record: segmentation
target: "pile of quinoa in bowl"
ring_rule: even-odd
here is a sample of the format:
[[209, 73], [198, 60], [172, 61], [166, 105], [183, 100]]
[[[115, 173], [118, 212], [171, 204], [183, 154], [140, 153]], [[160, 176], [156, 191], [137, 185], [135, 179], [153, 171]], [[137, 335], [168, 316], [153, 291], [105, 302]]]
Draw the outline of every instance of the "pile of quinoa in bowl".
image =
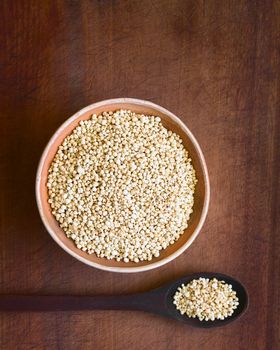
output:
[[73, 240], [76, 246], [83, 251], [103, 258], [126, 262], [150, 261], [154, 257], [158, 257], [162, 251], [177, 241], [188, 226], [194, 203], [194, 194], [197, 181], [194, 167], [180, 136], [164, 127], [157, 116], [140, 114], [127, 110], [116, 110], [102, 113], [98, 115], [93, 114], [90, 119], [81, 121], [71, 134], [67, 136], [59, 147], [50, 166], [47, 179], [48, 199], [53, 215], [68, 238]]

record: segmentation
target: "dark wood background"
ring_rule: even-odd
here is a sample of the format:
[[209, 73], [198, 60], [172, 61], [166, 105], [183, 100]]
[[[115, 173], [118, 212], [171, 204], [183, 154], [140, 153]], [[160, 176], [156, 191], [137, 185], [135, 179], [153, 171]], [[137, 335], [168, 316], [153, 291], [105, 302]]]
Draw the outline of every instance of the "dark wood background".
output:
[[[188, 273], [202, 271], [218, 271], [235, 276], [245, 283], [250, 293], [250, 307], [244, 318], [224, 328], [207, 330], [195, 329], [155, 315], [133, 312], [87, 312], [0, 314], [0, 349], [79, 349], [114, 350], [229, 349], [279, 349], [280, 262], [279, 227], [279, 117], [279, 41], [280, 21], [279, 2], [267, 0], [205, 1], [162, 0], [122, 1], [75, 1], [1, 0], [0, 8], [0, 293], [73, 294], [127, 293], [146, 290]], [[66, 254], [49, 236], [39, 218], [34, 197], [35, 172], [41, 152], [51, 135], [64, 120], [83, 107], [96, 101], [116, 97], [135, 97], [153, 101], [171, 110], [186, 122], [201, 144], [209, 169], [211, 184], [211, 203], [208, 217], [200, 235], [188, 251], [174, 261], [156, 270], [135, 274], [113, 274], [88, 267]]]

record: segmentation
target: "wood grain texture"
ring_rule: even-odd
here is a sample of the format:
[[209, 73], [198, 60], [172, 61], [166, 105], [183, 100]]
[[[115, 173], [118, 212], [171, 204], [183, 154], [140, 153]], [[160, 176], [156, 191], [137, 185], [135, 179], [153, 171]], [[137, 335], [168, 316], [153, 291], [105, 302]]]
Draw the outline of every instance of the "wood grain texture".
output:
[[[200, 271], [219, 271], [236, 277], [245, 283], [250, 295], [250, 307], [243, 319], [224, 328], [206, 330], [192, 329], [168, 319], [143, 313], [111, 311], [88, 312], [0, 314], [0, 349], [94, 349], [98, 350], [143, 349], [167, 350], [172, 349], [206, 350], [211, 349], [277, 350], [280, 346], [279, 321], [280, 304], [279, 163], [279, 53], [280, 9], [278, 0], [202, 1], [161, 0], [125, 1], [70, 1], [2, 0], [0, 4], [0, 257], [0, 293], [68, 294], [129, 293], [146, 290], [188, 273]], [[134, 97], [151, 100], [169, 109], [182, 118], [198, 139], [204, 152], [209, 170], [212, 194], [208, 218], [202, 232], [189, 250], [174, 261], [156, 270], [137, 274], [125, 275], [102, 272], [82, 264], [66, 254], [52, 240], [41, 223], [35, 203], [34, 186], [36, 167], [44, 146], [56, 128], [68, 117], [81, 108], [96, 101], [116, 97]]]

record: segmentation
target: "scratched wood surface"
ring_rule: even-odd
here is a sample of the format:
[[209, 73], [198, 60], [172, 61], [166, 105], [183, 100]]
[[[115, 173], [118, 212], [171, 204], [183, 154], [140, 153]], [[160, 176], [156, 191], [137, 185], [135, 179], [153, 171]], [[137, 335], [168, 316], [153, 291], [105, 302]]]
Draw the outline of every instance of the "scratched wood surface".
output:
[[[269, 350], [279, 349], [280, 262], [279, 229], [279, 98], [279, 2], [270, 0], [208, 1], [153, 0], [133, 1], [73, 1], [1, 0], [0, 8], [0, 293], [73, 294], [127, 293], [146, 290], [188, 273], [203, 271], [217, 271], [235, 276], [245, 283], [250, 295], [250, 307], [243, 319], [224, 328], [207, 330], [191, 329], [182, 324], [150, 314], [127, 312], [87, 312], [0, 314], [0, 349], [82, 349], [108, 350], [113, 349], [154, 350], [184, 349], [197, 350], [220, 349]], [[103, 272], [82, 264], [66, 254], [48, 235], [38, 215], [34, 195], [34, 183], [37, 164], [44, 146], [52, 134], [61, 123], [79, 109], [93, 102], [113, 97], [135, 97], [153, 101], [173, 111], [188, 125], [198, 139], [205, 154], [211, 181], [211, 203], [208, 217], [200, 235], [188, 251], [171, 263], [154, 271], [128, 275]]]

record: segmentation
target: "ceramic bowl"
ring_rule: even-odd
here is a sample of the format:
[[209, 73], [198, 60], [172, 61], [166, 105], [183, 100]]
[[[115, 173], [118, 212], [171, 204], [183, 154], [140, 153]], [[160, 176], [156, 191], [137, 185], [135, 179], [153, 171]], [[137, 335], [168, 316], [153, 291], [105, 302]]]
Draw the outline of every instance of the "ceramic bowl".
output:
[[[116, 272], [140, 272], [152, 269], [168, 263], [184, 252], [193, 242], [199, 233], [205, 220], [208, 209], [210, 193], [210, 189], [207, 169], [203, 154], [197, 141], [185, 124], [176, 116], [171, 112], [164, 108], [151, 102], [137, 99], [127, 98], [119, 98], [98, 102], [84, 108], [65, 121], [54, 134], [47, 145], [43, 153], [38, 167], [36, 179], [36, 196], [39, 213], [46, 228], [54, 240], [68, 253], [85, 264], [104, 270]], [[138, 113], [160, 116], [163, 124], [166, 128], [175, 132], [180, 135], [193, 163], [198, 181], [194, 197], [194, 205], [193, 212], [188, 223], [188, 227], [177, 241], [166, 249], [161, 251], [160, 256], [151, 260], [137, 263], [125, 263], [98, 257], [94, 254], [90, 255], [77, 248], [72, 240], [66, 237], [63, 231], [52, 214], [50, 206], [48, 202], [48, 196], [46, 184], [48, 171], [50, 165], [57, 151], [58, 147], [63, 141], [65, 137], [71, 133], [81, 120], [86, 120], [90, 118], [92, 114], [99, 114], [104, 111], [113, 111], [118, 109], [128, 109]]]

